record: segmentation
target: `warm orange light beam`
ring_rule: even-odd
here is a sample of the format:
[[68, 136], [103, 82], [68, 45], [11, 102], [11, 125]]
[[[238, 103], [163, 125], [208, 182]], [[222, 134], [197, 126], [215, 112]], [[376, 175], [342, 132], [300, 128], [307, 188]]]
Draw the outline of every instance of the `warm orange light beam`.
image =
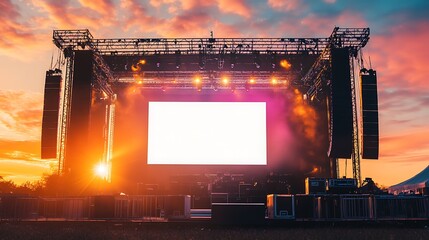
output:
[[289, 69], [290, 69], [292, 65], [285, 59], [284, 59], [280, 61], [280, 66], [288, 70]]

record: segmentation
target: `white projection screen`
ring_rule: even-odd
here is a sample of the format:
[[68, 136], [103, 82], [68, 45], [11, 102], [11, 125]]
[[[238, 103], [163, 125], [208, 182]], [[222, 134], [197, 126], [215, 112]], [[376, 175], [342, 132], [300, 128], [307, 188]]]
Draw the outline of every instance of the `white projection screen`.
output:
[[148, 119], [148, 149], [147, 164], [181, 164], [204, 165], [267, 165], [266, 120], [266, 102], [149, 102]]

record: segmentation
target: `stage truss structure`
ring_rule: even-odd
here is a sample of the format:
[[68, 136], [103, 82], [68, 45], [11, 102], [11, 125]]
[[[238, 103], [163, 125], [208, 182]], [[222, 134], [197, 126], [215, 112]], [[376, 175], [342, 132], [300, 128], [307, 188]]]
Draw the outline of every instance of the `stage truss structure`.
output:
[[[61, 51], [65, 58], [65, 77], [63, 89], [58, 152], [59, 166], [59, 173], [63, 172], [68, 119], [70, 109], [73, 72], [74, 51], [81, 50], [91, 50], [94, 54], [94, 89], [111, 102], [111, 112], [108, 123], [113, 125], [114, 103], [116, 97], [113, 86], [117, 85], [136, 84], [139, 88], [158, 89], [174, 88], [181, 89], [229, 89], [233, 90], [266, 89], [273, 88], [284, 89], [293, 86], [298, 87], [304, 91], [303, 97], [311, 101], [315, 101], [324, 96], [330, 85], [330, 49], [335, 48], [348, 48], [350, 53], [351, 71], [354, 72], [353, 60], [357, 58], [359, 52], [368, 42], [370, 32], [369, 28], [344, 28], [336, 27], [328, 38], [169, 38], [120, 38], [98, 39], [94, 38], [89, 30], [53, 30], [53, 42]], [[361, 184], [360, 167], [360, 161], [361, 157], [359, 151], [357, 101], [355, 74], [351, 74], [352, 88], [354, 144], [354, 151], [352, 155], [353, 176]], [[289, 61], [301, 57], [313, 59], [308, 67], [302, 66], [291, 66]], [[113, 126], [108, 126], [107, 141], [107, 147], [112, 145]], [[107, 151], [104, 156], [112, 156]]]

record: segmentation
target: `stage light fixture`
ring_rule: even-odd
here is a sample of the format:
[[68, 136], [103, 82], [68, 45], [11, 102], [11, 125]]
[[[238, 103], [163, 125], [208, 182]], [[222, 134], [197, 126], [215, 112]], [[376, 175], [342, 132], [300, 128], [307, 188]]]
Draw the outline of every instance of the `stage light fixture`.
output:
[[226, 77], [223, 77], [222, 80], [222, 84], [224, 85], [228, 85], [229, 81], [230, 80]]
[[141, 66], [146, 64], [146, 60], [144, 59], [139, 60], [137, 63], [131, 65], [131, 70], [134, 72], [138, 72], [142, 70], [141, 67]]
[[285, 59], [284, 59], [280, 61], [280, 66], [287, 70], [291, 68], [291, 64]]
[[197, 75], [194, 79], [194, 84], [195, 84], [197, 88], [197, 92], [198, 91], [200, 92], [202, 89], [202, 81], [200, 77], [198, 76]]
[[199, 84], [201, 83], [201, 78], [197, 76], [197, 77], [194, 78], [194, 83], [198, 85]]
[[278, 80], [274, 77], [272, 77], [271, 80], [271, 84], [273, 85], [277, 85], [278, 84]]
[[133, 64], [132, 66], [131, 64], [131, 69], [133, 72], [137, 72], [141, 70], [141, 66], [140, 68], [139, 64]]

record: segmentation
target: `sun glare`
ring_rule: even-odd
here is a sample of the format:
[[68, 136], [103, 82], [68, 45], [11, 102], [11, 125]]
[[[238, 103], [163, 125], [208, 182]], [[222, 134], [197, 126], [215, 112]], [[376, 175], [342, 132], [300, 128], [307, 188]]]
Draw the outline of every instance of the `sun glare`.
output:
[[108, 174], [108, 168], [107, 164], [103, 163], [100, 163], [96, 165], [94, 171], [95, 171], [95, 175], [99, 177], [105, 179], [103, 178], [107, 178]]

